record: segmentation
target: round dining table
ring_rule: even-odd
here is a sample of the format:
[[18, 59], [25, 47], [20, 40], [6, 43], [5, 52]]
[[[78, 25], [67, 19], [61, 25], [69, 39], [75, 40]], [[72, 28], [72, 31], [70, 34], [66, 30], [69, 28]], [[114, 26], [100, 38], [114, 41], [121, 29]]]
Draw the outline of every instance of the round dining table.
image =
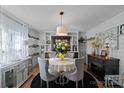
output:
[[63, 85], [69, 81], [67, 79], [65, 82], [64, 78], [64, 74], [67, 73], [68, 73], [75, 70], [76, 68], [75, 63], [75, 59], [73, 58], [66, 58], [62, 59], [58, 58], [50, 58], [49, 61], [49, 67], [50, 71], [55, 72], [53, 71], [60, 73], [59, 81], [55, 83], [59, 84], [58, 83], [61, 85]]

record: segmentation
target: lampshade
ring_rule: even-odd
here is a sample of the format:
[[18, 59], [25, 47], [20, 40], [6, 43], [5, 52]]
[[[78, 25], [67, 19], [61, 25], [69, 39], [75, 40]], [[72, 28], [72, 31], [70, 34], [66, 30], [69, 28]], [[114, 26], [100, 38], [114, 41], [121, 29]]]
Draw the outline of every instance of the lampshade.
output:
[[64, 26], [58, 26], [57, 28], [56, 35], [63, 36], [67, 35], [66, 30]]

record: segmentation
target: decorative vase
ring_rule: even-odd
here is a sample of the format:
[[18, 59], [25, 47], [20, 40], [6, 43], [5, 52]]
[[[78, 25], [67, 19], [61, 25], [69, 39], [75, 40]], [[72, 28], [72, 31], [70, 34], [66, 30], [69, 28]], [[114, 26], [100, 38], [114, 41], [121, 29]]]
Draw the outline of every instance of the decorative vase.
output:
[[99, 48], [96, 48], [96, 55], [100, 55], [99, 52]]
[[93, 54], [95, 57], [96, 53], [96, 49], [94, 48], [92, 52], [92, 56]]

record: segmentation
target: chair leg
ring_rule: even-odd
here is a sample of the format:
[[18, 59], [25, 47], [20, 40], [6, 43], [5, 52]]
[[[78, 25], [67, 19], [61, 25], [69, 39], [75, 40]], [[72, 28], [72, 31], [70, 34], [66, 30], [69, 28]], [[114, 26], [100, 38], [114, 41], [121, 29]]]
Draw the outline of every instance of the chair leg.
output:
[[114, 87], [114, 85], [112, 81], [111, 80], [111, 85], [113, 89]]
[[78, 81], [76, 81], [76, 88], [78, 88]]
[[47, 80], [47, 88], [49, 88], [49, 82]]
[[40, 87], [42, 87], [42, 80], [41, 78]]
[[108, 81], [105, 77], [105, 88], [107, 88]]
[[82, 89], [83, 87], [83, 78], [82, 80]]

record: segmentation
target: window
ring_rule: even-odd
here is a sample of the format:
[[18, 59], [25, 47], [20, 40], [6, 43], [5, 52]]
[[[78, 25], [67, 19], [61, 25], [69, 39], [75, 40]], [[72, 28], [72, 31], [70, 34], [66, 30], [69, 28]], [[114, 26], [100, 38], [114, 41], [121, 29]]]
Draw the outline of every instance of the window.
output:
[[7, 64], [11, 62], [15, 62], [13, 61], [21, 59], [23, 58], [27, 56], [28, 56], [28, 47], [26, 43], [25, 43], [28, 39], [28, 26], [24, 24], [19, 23], [7, 16], [1, 13], [0, 14], [0, 64], [6, 65]]

